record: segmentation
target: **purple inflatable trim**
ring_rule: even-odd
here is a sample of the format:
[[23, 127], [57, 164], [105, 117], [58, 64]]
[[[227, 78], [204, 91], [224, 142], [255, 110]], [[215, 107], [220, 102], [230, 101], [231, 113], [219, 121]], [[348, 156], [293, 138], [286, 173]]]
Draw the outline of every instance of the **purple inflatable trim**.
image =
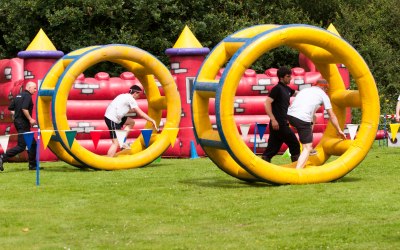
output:
[[207, 55], [210, 51], [210, 49], [208, 48], [168, 48], [170, 49], [166, 49], [165, 53], [170, 56], [189, 55]]
[[32, 51], [21, 51], [17, 54], [19, 58], [47, 58], [56, 59], [60, 58], [64, 56], [64, 53], [61, 51], [42, 51], [38, 50], [34, 51], [34, 50]]

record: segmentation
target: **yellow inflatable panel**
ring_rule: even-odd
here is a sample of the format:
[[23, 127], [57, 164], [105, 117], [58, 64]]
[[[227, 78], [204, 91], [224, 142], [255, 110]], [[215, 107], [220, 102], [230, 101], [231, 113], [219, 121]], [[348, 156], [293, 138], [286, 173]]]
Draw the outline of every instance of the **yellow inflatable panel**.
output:
[[[180, 120], [181, 104], [175, 81], [167, 68], [152, 55], [136, 47], [125, 45], [106, 45], [85, 48], [72, 52], [60, 59], [50, 70], [44, 79], [39, 90], [37, 108], [39, 126], [43, 130], [54, 130], [55, 134], [50, 141], [48, 145], [53, 152], [62, 160], [77, 167], [87, 167], [106, 170], [127, 169], [145, 166], [159, 157], [170, 145], [170, 138], [166, 130], [178, 128]], [[163, 110], [167, 109], [167, 116], [163, 132], [153, 136], [148, 148], [133, 145], [132, 150], [127, 150], [115, 157], [108, 157], [95, 154], [82, 147], [76, 139], [70, 148], [65, 131], [70, 131], [66, 114], [68, 95], [76, 78], [88, 68], [103, 61], [109, 61], [120, 64], [135, 74], [145, 89], [148, 102], [148, 114], [159, 124]], [[166, 95], [161, 97], [155, 78], [159, 81]], [[148, 121], [144, 127], [151, 130], [152, 126]], [[138, 138], [134, 144], [143, 143], [143, 138]]]
[[[224, 39], [211, 53], [204, 62], [196, 79], [192, 100], [193, 120], [196, 138], [208, 155], [218, 167], [233, 177], [249, 181], [261, 181], [279, 184], [298, 184], [328, 182], [342, 177], [356, 167], [364, 158], [368, 152], [374, 140], [378, 126], [380, 109], [377, 88], [373, 77], [366, 63], [353, 47], [340, 37], [333, 33], [317, 27], [306, 25], [261, 25], [242, 30]], [[344, 127], [346, 108], [353, 107], [360, 108], [362, 113], [361, 123], [356, 139], [352, 141], [339, 139], [333, 126], [329, 123], [320, 142], [317, 146], [318, 154], [311, 157], [306, 168], [298, 170], [293, 168], [293, 164], [279, 166], [266, 162], [252, 152], [246, 145], [238, 132], [234, 117], [234, 97], [241, 78], [245, 71], [261, 56], [271, 50], [281, 46], [286, 46], [297, 49], [313, 61], [322, 75], [330, 84], [329, 94], [332, 98], [333, 109], [342, 127]], [[337, 68], [336, 63], [345, 64], [357, 85], [358, 91], [347, 91]], [[210, 98], [215, 98], [215, 107], [217, 131], [213, 130], [210, 120], [208, 108]], [[222, 67], [226, 67], [219, 81], [215, 80], [218, 72]], [[340, 156], [333, 161], [326, 163], [331, 155]]]

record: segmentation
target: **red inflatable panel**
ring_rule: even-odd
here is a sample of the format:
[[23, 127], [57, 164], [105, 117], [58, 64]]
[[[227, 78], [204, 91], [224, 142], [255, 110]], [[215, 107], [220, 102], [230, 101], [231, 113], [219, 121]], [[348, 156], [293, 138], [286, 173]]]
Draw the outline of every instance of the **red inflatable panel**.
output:
[[[41, 142], [40, 147], [40, 160], [43, 161], [55, 161], [59, 159], [53, 154], [49, 148], [44, 149]], [[10, 161], [14, 162], [17, 161], [21, 162], [27, 160], [27, 155], [26, 151], [24, 151], [19, 154], [11, 159]], [[16, 146], [17, 145], [17, 141], [16, 140], [17, 136], [15, 136], [15, 140], [11, 140], [11, 137], [8, 145], [7, 150], [12, 148]], [[0, 146], [0, 153], [3, 153], [3, 150]]]
[[82, 74], [76, 79], [71, 90], [70, 91], [68, 99], [71, 100], [111, 100], [118, 95], [124, 93], [128, 93], [131, 86], [135, 84], [141, 86], [140, 82], [135, 78], [127, 80], [122, 79], [118, 77], [109, 77], [108, 73], [102, 72], [98, 72], [94, 78], [87, 78]]
[[[235, 97], [234, 108], [234, 114], [237, 115], [256, 115], [265, 114], [266, 116], [265, 106], [266, 96], [237, 96]], [[211, 115], [215, 115], [215, 99], [210, 99], [209, 104], [209, 112]], [[317, 113], [319, 113], [324, 112], [324, 108], [322, 105], [317, 111]], [[291, 103], [294, 99], [294, 97], [291, 97]]]
[[[106, 110], [108, 105], [110, 104], [112, 100], [68, 100], [67, 105], [67, 115], [68, 119], [75, 120], [86, 120], [103, 119]], [[140, 108], [147, 114], [148, 109], [147, 100], [143, 99], [139, 99], [137, 102]], [[133, 114], [135, 118], [137, 114]], [[163, 112], [166, 114], [166, 111]]]
[[304, 83], [306, 84], [310, 84], [314, 83], [318, 80], [321, 79], [321, 74], [318, 72], [306, 72], [304, 76]]
[[[269, 138], [269, 134], [264, 134], [263, 138], [261, 140], [260, 138], [258, 134], [257, 133], [256, 146], [256, 150], [257, 154], [262, 154], [267, 146], [268, 138]], [[254, 148], [254, 134], [250, 134], [246, 137], [245, 142], [246, 144], [253, 152]], [[314, 133], [313, 138], [313, 147], [315, 147], [323, 136], [323, 133]], [[285, 144], [283, 144], [279, 152], [283, 152], [286, 151], [287, 147], [287, 145]], [[298, 135], [296, 133], [296, 135], [298, 139]]]
[[[104, 120], [68, 120], [68, 124], [69, 124], [71, 130], [73, 130], [77, 131], [76, 138], [77, 139], [79, 140], [84, 139], [91, 139], [90, 132], [90, 131], [95, 130], [100, 130], [101, 132], [101, 136], [100, 138], [106, 139], [110, 138], [109, 132]], [[132, 131], [129, 132], [128, 137], [131, 138], [135, 138], [139, 136], [141, 132], [141, 129], [143, 129], [147, 121], [143, 119], [135, 119], [135, 125]]]
[[[90, 77], [86, 78], [83, 73], [76, 79], [70, 91], [68, 99], [71, 100], [113, 100], [116, 96], [120, 94], [129, 92], [129, 88], [133, 85], [137, 85], [143, 88], [139, 80], [130, 72], [124, 72], [118, 77], [110, 77], [108, 73], [104, 72], [100, 72], [95, 75], [94, 79]], [[159, 88], [161, 96], [164, 96], [163, 89]], [[146, 98], [144, 94], [141, 98]]]
[[8, 106], [0, 106], [0, 124], [3, 123], [9, 123], [13, 122], [11, 113], [8, 109]]
[[[107, 155], [108, 150], [111, 145], [111, 140], [109, 139], [100, 139], [98, 143], [97, 147], [95, 148], [92, 140], [79, 140], [79, 144], [90, 151], [95, 153], [99, 155]], [[169, 147], [165, 152], [162, 157], [175, 157], [180, 156], [182, 155], [181, 148], [182, 150], [181, 144], [180, 146], [181, 142], [178, 138], [175, 143], [174, 147]], [[127, 139], [127, 142], [130, 143], [134, 142], [134, 139]], [[190, 154], [186, 156], [190, 158]], [[199, 149], [201, 149], [200, 145], [199, 147], [198, 145]], [[122, 149], [117, 149], [120, 150]]]
[[0, 135], [11, 135], [9, 140], [11, 141], [15, 140], [15, 142], [17, 137], [16, 135], [14, 139], [14, 137], [17, 133], [15, 128], [13, 124], [14, 123], [0, 123]]
[[[18, 58], [14, 58], [12, 59], [6, 59], [0, 60], [0, 105], [4, 105], [8, 106], [11, 95], [14, 96], [18, 92], [15, 92], [15, 86], [18, 86], [22, 84], [24, 80], [24, 75], [23, 60]], [[19, 88], [17, 91], [19, 92]]]

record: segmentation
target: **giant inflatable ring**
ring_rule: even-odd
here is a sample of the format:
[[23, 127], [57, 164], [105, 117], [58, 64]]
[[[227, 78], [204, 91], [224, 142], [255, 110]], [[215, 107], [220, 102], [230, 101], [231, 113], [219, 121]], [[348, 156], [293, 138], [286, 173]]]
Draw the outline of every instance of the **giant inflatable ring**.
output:
[[[196, 138], [207, 154], [217, 166], [228, 174], [239, 179], [249, 181], [261, 181], [278, 184], [298, 184], [327, 182], [341, 178], [357, 166], [364, 158], [368, 152], [375, 138], [379, 120], [379, 99], [374, 79], [367, 65], [355, 49], [339, 36], [321, 28], [305, 25], [261, 25], [248, 28], [227, 37], [217, 45], [204, 62], [198, 74], [193, 91], [192, 101], [193, 121]], [[333, 126], [329, 123], [322, 138], [317, 146], [318, 154], [310, 158], [306, 168], [298, 170], [291, 165], [283, 166], [271, 164], [263, 160], [252, 152], [246, 145], [239, 134], [234, 118], [234, 110], [233, 106], [235, 94], [241, 78], [245, 71], [261, 56], [271, 50], [281, 46], [288, 46], [298, 50], [312, 60], [322, 75], [331, 84], [328, 93], [332, 101], [333, 109], [342, 127], [344, 128], [346, 108], [360, 108], [362, 113], [361, 123], [355, 140], [343, 140], [338, 137]], [[347, 67], [357, 86], [358, 90], [347, 90], [335, 64], [343, 64]], [[208, 106], [210, 98], [215, 98], [215, 110], [217, 130], [213, 129], [209, 116]], [[222, 67], [226, 67], [219, 81], [215, 80], [218, 73]], [[326, 162], [331, 155], [338, 156], [334, 161]]]
[[[62, 160], [74, 166], [108, 170], [136, 168], [147, 165], [159, 157], [170, 146], [170, 140], [167, 129], [178, 129], [180, 118], [181, 104], [175, 81], [167, 68], [151, 54], [136, 47], [125, 45], [106, 45], [89, 47], [72, 52], [57, 61], [46, 75], [41, 85], [38, 93], [37, 108], [38, 120], [41, 130], [54, 130], [54, 134], [47, 146]], [[116, 157], [109, 157], [98, 155], [87, 150], [75, 140], [70, 148], [66, 134], [70, 129], [67, 118], [66, 110], [68, 95], [76, 78], [88, 68], [102, 61], [110, 61], [121, 65], [136, 75], [145, 90], [148, 102], [148, 114], [159, 124], [163, 110], [168, 110], [164, 129], [161, 134], [153, 133], [148, 149], [143, 146], [143, 137], [135, 140], [132, 151]], [[155, 78], [159, 81], [166, 95], [161, 97]], [[145, 128], [152, 129], [151, 123], [147, 122]]]

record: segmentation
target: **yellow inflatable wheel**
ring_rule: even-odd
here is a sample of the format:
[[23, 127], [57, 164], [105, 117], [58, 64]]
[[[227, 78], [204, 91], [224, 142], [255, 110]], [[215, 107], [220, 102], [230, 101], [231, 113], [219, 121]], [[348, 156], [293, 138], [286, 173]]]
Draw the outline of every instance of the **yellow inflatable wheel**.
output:
[[[62, 160], [77, 167], [87, 167], [106, 170], [127, 169], [145, 166], [159, 157], [170, 146], [170, 138], [167, 132], [171, 129], [178, 129], [180, 119], [181, 105], [179, 95], [175, 81], [167, 68], [151, 54], [136, 47], [125, 45], [107, 45], [89, 47], [72, 52], [57, 61], [47, 74], [40, 87], [38, 94], [37, 107], [38, 121], [40, 130], [55, 131], [48, 145], [51, 150]], [[83, 147], [75, 140], [70, 148], [65, 131], [70, 131], [66, 113], [66, 109], [69, 92], [76, 78], [88, 68], [103, 61], [108, 61], [119, 64], [135, 74], [145, 89], [148, 103], [148, 113], [159, 124], [163, 110], [167, 110], [167, 115], [165, 125], [161, 134], [153, 133], [149, 147], [144, 147], [143, 138], [138, 138], [134, 143], [131, 150], [115, 157], [101, 156], [89, 151]], [[164, 91], [165, 95], [161, 97], [155, 78], [159, 81]], [[151, 130], [152, 126], [148, 121], [144, 127]]]
[[[278, 184], [298, 184], [327, 182], [341, 178], [357, 166], [366, 156], [374, 140], [378, 126], [380, 109], [377, 88], [373, 77], [368, 67], [363, 59], [354, 48], [338, 35], [326, 30], [317, 27], [306, 25], [261, 25], [248, 28], [227, 37], [217, 45], [204, 62], [195, 82], [192, 100], [193, 122], [197, 139], [207, 154], [217, 166], [228, 174], [239, 179], [247, 181], [260, 181]], [[285, 165], [274, 165], [263, 160], [252, 152], [242, 140], [235, 123], [233, 106], [235, 94], [241, 78], [246, 70], [261, 56], [271, 50], [281, 46], [286, 46], [296, 49], [312, 60], [322, 75], [330, 84], [328, 93], [332, 101], [333, 109], [343, 129], [347, 108], [360, 108], [362, 115], [361, 123], [355, 140], [343, 140], [338, 137], [333, 126], [329, 123], [320, 142], [317, 146], [318, 155], [310, 157], [307, 168], [298, 170], [293, 168], [293, 164]], [[345, 86], [337, 68], [336, 64], [343, 64], [347, 67], [357, 86], [357, 90], [346, 90]], [[216, 130], [212, 128], [208, 106], [211, 98], [215, 98]], [[215, 80], [218, 73], [222, 67], [226, 67], [219, 81]], [[338, 156], [334, 161], [326, 162], [331, 155]]]

